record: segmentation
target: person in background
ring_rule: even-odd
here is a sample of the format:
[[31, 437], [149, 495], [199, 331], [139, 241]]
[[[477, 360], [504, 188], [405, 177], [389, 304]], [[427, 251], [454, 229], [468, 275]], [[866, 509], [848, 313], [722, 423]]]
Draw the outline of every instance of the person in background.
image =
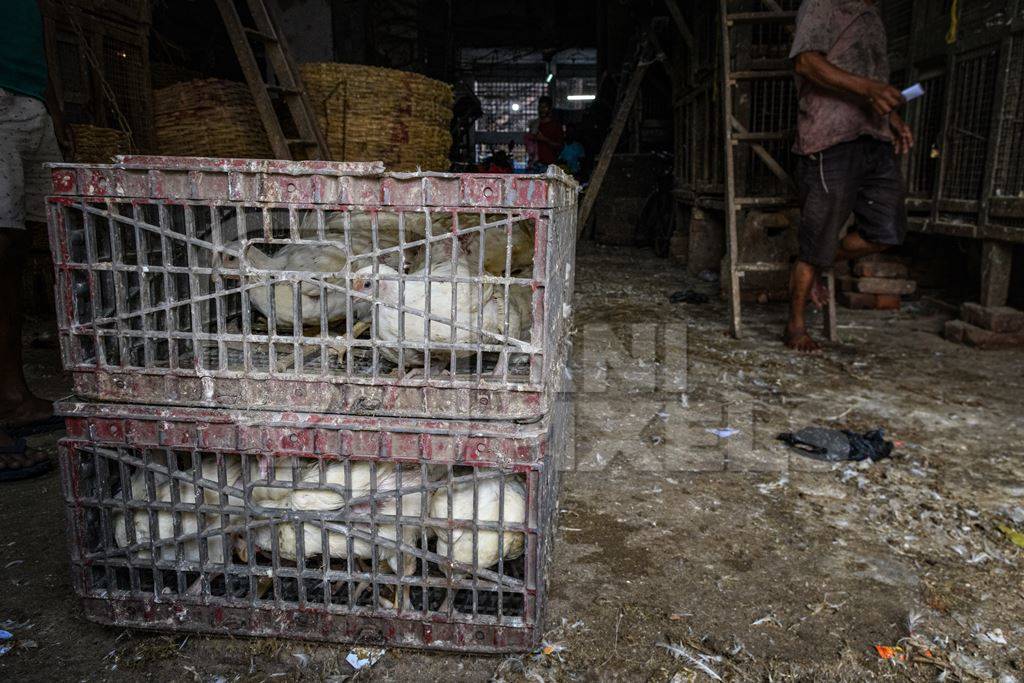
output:
[[582, 144], [578, 139], [575, 126], [568, 124], [565, 129], [564, 145], [559, 155], [558, 160], [560, 166], [564, 166], [565, 169], [575, 177], [579, 179], [582, 162], [585, 156], [585, 150]]
[[490, 173], [505, 174], [514, 173], [514, 166], [508, 152], [504, 149], [499, 149], [481, 163], [480, 172], [485, 173]]
[[525, 137], [528, 148], [533, 152], [532, 159], [534, 170], [542, 170], [549, 165], [556, 163], [564, 141], [564, 131], [561, 123], [553, 114], [552, 99], [548, 96], [541, 96], [538, 102], [538, 118], [530, 122], [529, 131]]
[[[799, 254], [790, 277], [790, 316], [782, 338], [788, 347], [805, 353], [820, 348], [806, 331], [804, 312], [809, 294], [819, 306], [823, 299], [819, 276], [821, 271], [831, 269], [836, 260], [850, 260], [903, 243], [906, 226], [904, 181], [894, 154], [907, 153], [913, 144], [913, 133], [895, 110], [906, 102], [898, 89], [891, 86], [885, 29], [876, 0], [804, 0], [799, 9], [790, 57], [794, 63], [799, 110], [794, 151], [798, 156], [796, 179], [802, 208], [798, 232]], [[856, 225], [840, 241], [840, 232], [852, 211]]]
[[34, 395], [27, 386], [22, 361], [21, 281], [23, 265], [31, 231], [45, 230], [44, 196], [50, 179], [41, 164], [61, 161], [61, 154], [46, 103], [57, 124], [61, 123], [54, 93], [49, 83], [45, 57], [42, 17], [36, 0], [5, 0], [0, 30], [0, 289], [4, 294], [0, 306], [0, 481], [34, 476], [48, 469], [50, 464], [46, 454], [26, 448], [24, 436], [60, 427], [60, 421], [54, 417], [52, 403]]

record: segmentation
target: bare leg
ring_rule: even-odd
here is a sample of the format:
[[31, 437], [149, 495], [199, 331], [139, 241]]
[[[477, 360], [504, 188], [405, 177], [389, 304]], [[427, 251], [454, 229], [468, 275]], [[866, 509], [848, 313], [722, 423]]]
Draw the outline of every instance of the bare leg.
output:
[[[28, 387], [24, 376], [22, 355], [21, 284], [22, 265], [28, 240], [28, 231], [0, 229], [0, 291], [6, 293], [0, 305], [0, 424], [4, 427], [16, 427], [52, 416], [53, 410], [51, 403], [32, 394]], [[29, 449], [20, 454], [12, 453], [0, 454], [0, 470], [17, 470], [39, 464], [47, 460], [47, 454], [33, 449]], [[0, 428], [0, 448], [10, 448], [16, 445], [14, 440]]]
[[[0, 305], [0, 426], [15, 427], [52, 416], [53, 412], [52, 403], [33, 395], [27, 385], [23, 370], [22, 347], [22, 317], [20, 293], [22, 270], [28, 239], [28, 231], [0, 229], [0, 291], [6, 293]], [[41, 229], [37, 224], [30, 225], [28, 229]]]
[[788, 323], [783, 336], [783, 340], [788, 347], [803, 352], [810, 352], [818, 350], [820, 346], [807, 334], [805, 320], [805, 308], [807, 299], [817, 274], [815, 268], [811, 264], [798, 260], [794, 265], [791, 275], [790, 288], [790, 313]]

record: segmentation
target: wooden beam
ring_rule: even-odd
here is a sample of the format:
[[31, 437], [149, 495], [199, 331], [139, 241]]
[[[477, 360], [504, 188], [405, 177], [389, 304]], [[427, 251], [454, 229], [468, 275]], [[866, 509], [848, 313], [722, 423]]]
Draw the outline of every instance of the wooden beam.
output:
[[[747, 141], [755, 153], [776, 177], [783, 181], [788, 186], [795, 191], [796, 187], [790, 176], [768, 151], [759, 143]], [[733, 129], [738, 133], [745, 136], [750, 135], [749, 131], [733, 116], [732, 121]]]
[[647, 69], [651, 63], [641, 56], [634, 68], [627, 87], [615, 113], [610, 131], [604, 140], [589, 184], [585, 192], [578, 216], [577, 231], [577, 240], [581, 236], [592, 211], [605, 176], [626, 124]]
[[677, 0], [664, 0], [670, 15], [674, 22], [689, 50], [691, 57], [696, 54], [696, 45], [694, 36], [687, 23], [677, 3]]
[[1010, 244], [991, 240], [982, 242], [981, 291], [980, 302], [983, 307], [1004, 306], [1007, 301], [1009, 289], [1013, 250]]

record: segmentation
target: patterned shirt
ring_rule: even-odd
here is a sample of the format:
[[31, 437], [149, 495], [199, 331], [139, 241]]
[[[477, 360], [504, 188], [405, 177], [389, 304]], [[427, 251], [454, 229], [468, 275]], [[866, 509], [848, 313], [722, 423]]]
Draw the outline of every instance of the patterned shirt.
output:
[[[877, 4], [869, 4], [863, 0], [804, 0], [799, 8], [790, 59], [794, 59], [803, 52], [820, 52], [833, 65], [852, 74], [888, 83], [890, 75], [885, 30]], [[857, 96], [821, 87], [797, 75], [796, 84], [799, 101], [797, 133], [794, 152], [804, 155], [812, 154], [865, 135], [886, 141], [892, 140], [888, 119], [875, 113], [869, 104]]]

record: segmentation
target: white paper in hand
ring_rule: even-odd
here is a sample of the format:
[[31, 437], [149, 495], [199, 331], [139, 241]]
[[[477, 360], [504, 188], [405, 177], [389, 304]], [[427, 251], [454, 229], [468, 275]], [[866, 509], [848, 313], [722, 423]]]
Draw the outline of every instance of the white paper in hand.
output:
[[901, 94], [908, 102], [923, 95], [925, 92], [920, 83], [915, 83], [902, 91]]

